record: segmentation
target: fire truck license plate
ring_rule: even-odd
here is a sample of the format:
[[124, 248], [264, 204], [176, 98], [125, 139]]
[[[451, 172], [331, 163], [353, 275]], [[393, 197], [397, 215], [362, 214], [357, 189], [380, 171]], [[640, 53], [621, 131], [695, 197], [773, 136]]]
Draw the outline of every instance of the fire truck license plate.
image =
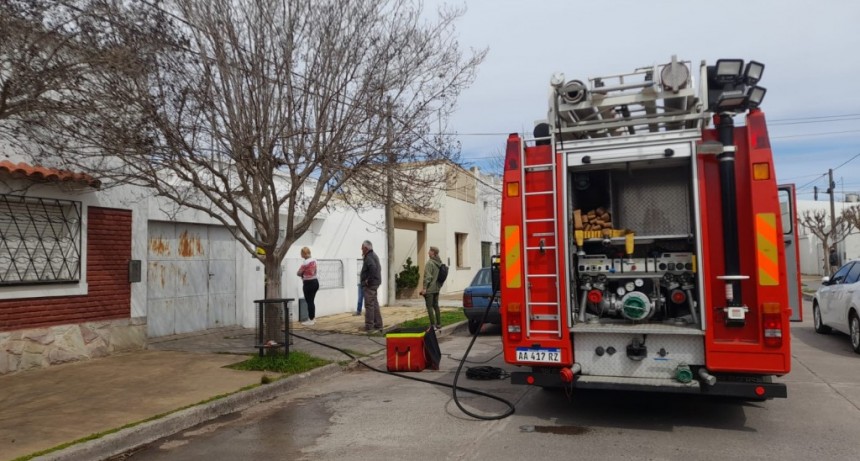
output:
[[550, 363], [561, 363], [560, 349], [541, 349], [517, 348], [517, 361]]

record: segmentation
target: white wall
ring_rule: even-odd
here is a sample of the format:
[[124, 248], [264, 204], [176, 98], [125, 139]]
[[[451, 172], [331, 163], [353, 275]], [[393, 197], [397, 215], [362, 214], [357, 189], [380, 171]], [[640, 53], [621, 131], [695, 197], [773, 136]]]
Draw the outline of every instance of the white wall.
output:
[[[468, 286], [477, 271], [482, 265], [481, 242], [492, 242], [492, 252], [499, 241], [500, 225], [501, 180], [497, 177], [482, 174], [476, 167], [468, 171], [451, 166], [458, 169], [460, 174], [473, 176], [476, 180], [475, 203], [455, 198], [441, 191], [436, 196], [432, 207], [438, 211], [438, 222], [426, 224], [426, 247], [435, 246], [439, 248], [442, 261], [449, 266], [449, 276], [442, 290], [443, 294], [460, 292]], [[395, 267], [399, 272], [407, 257], [411, 257], [416, 265], [418, 261], [417, 235], [415, 231], [396, 229], [395, 234]], [[467, 234], [465, 266], [457, 267], [457, 249], [456, 236], [457, 232]], [[419, 268], [423, 275], [423, 267]]]
[[[800, 255], [801, 273], [815, 275], [825, 275], [822, 242], [802, 226], [798, 225], [801, 234], [799, 250]], [[860, 258], [860, 230], [856, 229], [843, 241], [836, 245], [842, 262]], [[819, 210], [824, 211], [829, 220], [830, 212], [830, 204], [828, 200], [797, 200], [798, 222], [802, 219], [804, 212]], [[859, 204], [855, 202], [834, 202], [834, 209], [837, 216], [841, 214], [843, 210]]]
[[384, 223], [384, 211], [380, 209], [365, 211], [359, 215], [353, 210], [344, 208], [330, 210], [324, 217], [317, 233], [309, 232], [302, 236], [289, 250], [282, 266], [282, 296], [296, 299], [303, 298], [301, 280], [296, 274], [301, 262], [300, 249], [305, 246], [310, 248], [312, 256], [318, 260], [340, 260], [343, 268], [343, 288], [321, 289], [316, 296], [316, 316], [323, 316], [353, 311], [357, 305], [358, 290], [357, 260], [361, 258], [361, 245], [364, 240], [370, 240], [382, 266], [382, 276], [383, 282], [377, 293], [381, 305], [388, 304], [387, 296], [386, 237], [383, 231], [377, 227]]

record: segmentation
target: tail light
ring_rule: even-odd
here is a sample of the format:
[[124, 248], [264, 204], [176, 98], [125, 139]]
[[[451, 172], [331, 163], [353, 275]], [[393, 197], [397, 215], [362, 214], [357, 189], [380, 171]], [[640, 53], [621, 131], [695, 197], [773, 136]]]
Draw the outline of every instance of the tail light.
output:
[[463, 297], [463, 307], [465, 308], [469, 308], [473, 307], [473, 303], [471, 294], [468, 294], [464, 292]]
[[522, 315], [520, 303], [510, 303], [506, 305], [507, 316], [506, 314], [507, 324], [506, 334], [508, 340], [512, 342], [518, 342], [522, 340]]
[[763, 303], [762, 307], [763, 313], [763, 328], [764, 344], [769, 347], [782, 347], [782, 317], [780, 303]]
[[595, 304], [599, 303], [601, 302], [603, 298], [603, 294], [600, 290], [594, 289], [593, 289], [588, 292], [587, 298], [590, 303]]
[[506, 148], [505, 165], [504, 170], [519, 170], [519, 162], [521, 153], [520, 150], [520, 137], [515, 133], [511, 133], [508, 138]]
[[683, 290], [679, 290], [675, 289], [677, 290], [673, 290], [670, 296], [672, 302], [676, 304], [683, 304], [686, 300], [686, 295]]
[[750, 144], [753, 148], [760, 149], [766, 149], [770, 148], [769, 138], [765, 120], [764, 113], [759, 110], [751, 110], [747, 117], [746, 123], [748, 127]]

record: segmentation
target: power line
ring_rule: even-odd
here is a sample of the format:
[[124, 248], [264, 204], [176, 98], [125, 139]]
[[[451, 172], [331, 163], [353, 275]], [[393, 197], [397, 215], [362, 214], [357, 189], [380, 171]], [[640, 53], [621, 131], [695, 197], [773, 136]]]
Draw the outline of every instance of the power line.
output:
[[[827, 173], [822, 173], [824, 174], [819, 175], [813, 180], [797, 188], [798, 192], [808, 186], [813, 184], [818, 181], [823, 177], [827, 175]], [[860, 152], [852, 157], [841, 164], [831, 169], [836, 170], [842, 167], [856, 159], [860, 156]]]
[[806, 137], [819, 136], [839, 134], [851, 133], [856, 132], [860, 132], [860, 129], [856, 130], [850, 130], [829, 132], [813, 133], [809, 133], [796, 135], [776, 136], [772, 136], [771, 139], [782, 139], [793, 138]]
[[773, 119], [769, 121], [769, 124], [778, 123], [798, 121], [805, 121], [827, 119], [839, 118], [848, 117], [860, 117], [860, 112], [855, 114], [828, 115], [820, 116], [813, 116], [794, 118]]

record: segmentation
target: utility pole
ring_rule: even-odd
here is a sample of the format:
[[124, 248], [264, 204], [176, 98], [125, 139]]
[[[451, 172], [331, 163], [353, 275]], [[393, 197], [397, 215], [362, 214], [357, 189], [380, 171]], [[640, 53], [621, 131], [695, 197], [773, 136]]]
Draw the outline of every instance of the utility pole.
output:
[[395, 235], [393, 210], [394, 202], [394, 171], [396, 164], [396, 157], [393, 148], [393, 111], [391, 98], [389, 96], [386, 100], [386, 117], [387, 121], [386, 148], [387, 160], [386, 183], [385, 225], [387, 240], [387, 255], [388, 277], [387, 304], [390, 305], [394, 304], [396, 297], [394, 257]]
[[828, 169], [829, 184], [828, 191], [827, 191], [830, 195], [830, 208], [831, 232], [832, 239], [835, 244], [836, 234], [836, 225], [834, 195], [835, 197], [835, 185], [833, 181], [833, 174], [832, 169]]

